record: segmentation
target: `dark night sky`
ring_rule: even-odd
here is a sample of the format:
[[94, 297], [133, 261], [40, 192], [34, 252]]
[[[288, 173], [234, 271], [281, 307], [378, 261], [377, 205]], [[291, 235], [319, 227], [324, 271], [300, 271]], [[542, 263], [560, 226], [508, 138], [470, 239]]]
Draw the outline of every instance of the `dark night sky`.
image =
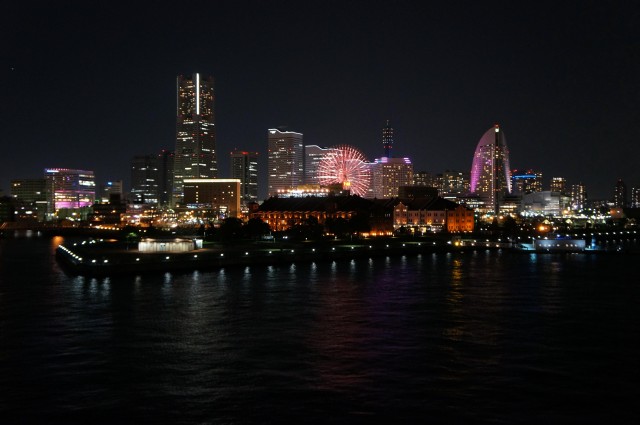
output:
[[234, 147], [261, 152], [261, 196], [265, 195], [266, 140], [269, 127], [283, 126], [304, 133], [305, 144], [331, 145], [344, 142], [360, 148], [371, 159], [382, 156], [381, 129], [388, 118], [395, 129], [395, 155], [411, 157], [416, 170], [440, 172], [446, 169], [469, 170], [477, 141], [495, 123], [500, 123], [510, 148], [512, 168], [542, 170], [546, 186], [551, 176], [565, 176], [570, 184], [585, 181], [590, 198], [610, 198], [617, 177], [623, 178], [630, 187], [640, 185], [640, 7], [630, 2], [443, 2], [236, 1], [172, 2], [174, 8], [149, 2], [22, 2], [3, 5], [0, 13], [1, 79], [0, 125], [3, 154], [0, 163], [0, 186], [8, 195], [11, 178], [40, 178], [45, 167], [94, 169], [98, 182], [123, 178], [128, 190], [130, 157], [174, 147], [175, 76], [197, 72], [215, 77], [220, 177], [228, 177], [228, 154]]

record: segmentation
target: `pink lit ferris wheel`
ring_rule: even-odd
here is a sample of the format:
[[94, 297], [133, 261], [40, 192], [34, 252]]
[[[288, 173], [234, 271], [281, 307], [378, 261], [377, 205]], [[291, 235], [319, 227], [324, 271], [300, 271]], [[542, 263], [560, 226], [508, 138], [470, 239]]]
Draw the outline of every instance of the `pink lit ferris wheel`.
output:
[[344, 189], [350, 190], [351, 194], [362, 196], [366, 195], [371, 183], [371, 175], [370, 164], [362, 152], [356, 148], [348, 145], [337, 145], [330, 148], [328, 153], [321, 160], [318, 165], [317, 174], [319, 184], [325, 186], [336, 184], [341, 184]]

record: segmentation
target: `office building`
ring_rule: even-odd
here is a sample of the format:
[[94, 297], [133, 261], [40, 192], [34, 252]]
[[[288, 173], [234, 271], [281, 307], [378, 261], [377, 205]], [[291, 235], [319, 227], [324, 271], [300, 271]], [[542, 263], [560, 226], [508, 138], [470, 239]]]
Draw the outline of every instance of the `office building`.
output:
[[288, 189], [294, 188], [303, 183], [304, 179], [303, 146], [303, 134], [290, 131], [282, 131], [279, 129], [268, 129], [268, 196], [275, 196], [279, 190], [285, 191]]
[[66, 209], [78, 209], [92, 206], [95, 201], [95, 179], [93, 171], [61, 168], [46, 168], [44, 172], [46, 183], [47, 215], [51, 219], [59, 210]]
[[131, 189], [130, 194], [132, 202], [137, 203], [158, 204], [159, 175], [158, 164], [158, 159], [157, 155], [137, 155], [132, 158], [131, 163]]
[[183, 180], [197, 178], [217, 178], [216, 136], [214, 106], [214, 81], [212, 77], [201, 78], [200, 74], [196, 73], [189, 77], [181, 75], [177, 77], [176, 141], [176, 146], [174, 156], [174, 165], [173, 200], [174, 204], [182, 202], [183, 194]]
[[46, 179], [42, 178], [43, 179], [17, 179], [11, 180], [10, 196], [17, 201], [30, 204], [31, 203], [46, 201]]
[[511, 193], [511, 175], [509, 163], [509, 153], [504, 133], [497, 124], [495, 126], [486, 131], [479, 141], [474, 154], [471, 171], [470, 192], [478, 195], [481, 200], [484, 201], [484, 210], [488, 213], [499, 214], [500, 206], [504, 196]]
[[258, 200], [258, 152], [252, 152], [235, 150], [230, 154], [231, 166], [231, 179], [240, 179], [241, 185], [240, 191], [241, 193], [241, 199], [244, 204]]
[[191, 209], [211, 210], [217, 218], [238, 217], [241, 211], [241, 205], [240, 201], [241, 197], [240, 179], [184, 179], [184, 205]]
[[522, 171], [520, 170], [512, 170], [511, 179], [512, 194], [517, 195], [523, 195], [542, 191], [543, 187], [542, 173], [531, 170]]

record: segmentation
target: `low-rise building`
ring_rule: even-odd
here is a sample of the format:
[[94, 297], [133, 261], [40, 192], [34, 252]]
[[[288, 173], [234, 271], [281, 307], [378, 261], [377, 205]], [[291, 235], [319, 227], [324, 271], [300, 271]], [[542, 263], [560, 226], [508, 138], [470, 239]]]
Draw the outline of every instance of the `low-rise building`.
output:
[[451, 233], [473, 232], [475, 224], [475, 216], [473, 210], [457, 203], [441, 198], [415, 200], [405, 199], [401, 200], [394, 206], [393, 213], [393, 221], [394, 229], [404, 227], [415, 233], [438, 232], [445, 231]]

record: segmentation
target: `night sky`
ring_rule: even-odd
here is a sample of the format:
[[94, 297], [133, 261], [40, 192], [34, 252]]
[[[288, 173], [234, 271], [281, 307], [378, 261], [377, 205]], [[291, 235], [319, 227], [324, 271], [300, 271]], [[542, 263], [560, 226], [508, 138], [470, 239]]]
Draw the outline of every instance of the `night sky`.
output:
[[45, 167], [93, 169], [98, 182], [121, 179], [129, 189], [131, 156], [155, 153], [175, 145], [175, 76], [196, 72], [214, 76], [220, 177], [229, 177], [229, 152], [234, 148], [259, 151], [261, 156], [260, 196], [266, 196], [267, 128], [284, 126], [304, 134], [305, 143], [326, 146], [345, 142], [361, 149], [370, 160], [382, 156], [381, 129], [388, 118], [395, 130], [394, 156], [410, 156], [416, 171], [442, 172], [446, 169], [469, 171], [477, 142], [486, 130], [498, 122], [507, 136], [512, 168], [541, 170], [547, 189], [551, 176], [564, 176], [570, 184], [584, 181], [590, 198], [611, 198], [616, 180], [622, 177], [629, 187], [640, 185], [640, 7], [630, 2], [435, 2], [245, 1], [171, 2], [172, 7], [137, 1], [31, 2], [4, 2], [0, 11], [1, 81], [0, 125], [3, 154], [0, 160], [0, 186], [8, 196], [11, 178], [41, 178]]

